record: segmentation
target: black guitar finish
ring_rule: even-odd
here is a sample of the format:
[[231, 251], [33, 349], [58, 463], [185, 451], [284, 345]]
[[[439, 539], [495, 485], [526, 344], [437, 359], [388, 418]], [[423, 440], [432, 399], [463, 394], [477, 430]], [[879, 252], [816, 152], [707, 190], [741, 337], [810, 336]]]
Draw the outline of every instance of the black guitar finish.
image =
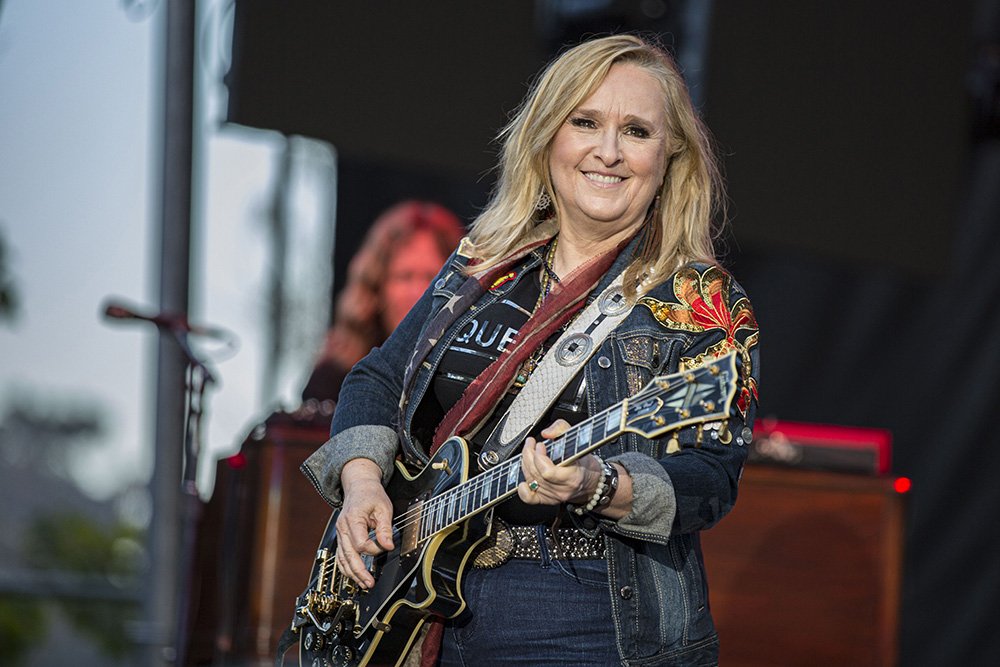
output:
[[[364, 560], [376, 583], [369, 592], [359, 588], [336, 568], [336, 512], [329, 521], [317, 553], [308, 589], [297, 598], [291, 631], [299, 636], [300, 664], [304, 667], [351, 667], [401, 665], [427, 619], [433, 614], [452, 619], [466, 608], [461, 592], [463, 573], [476, 546], [489, 535], [489, 508], [515, 493], [518, 482], [524, 481], [518, 455], [470, 479], [470, 458], [466, 442], [455, 436], [445, 442], [421, 472], [413, 477], [400, 462], [386, 490], [393, 503], [393, 550]], [[576, 460], [628, 430], [652, 438], [691, 424], [727, 419], [737, 383], [736, 356], [732, 353], [693, 370], [656, 378], [634, 396], [575, 425], [561, 436], [545, 442], [550, 458], [559, 465]], [[727, 442], [728, 433], [722, 427], [720, 441]]]

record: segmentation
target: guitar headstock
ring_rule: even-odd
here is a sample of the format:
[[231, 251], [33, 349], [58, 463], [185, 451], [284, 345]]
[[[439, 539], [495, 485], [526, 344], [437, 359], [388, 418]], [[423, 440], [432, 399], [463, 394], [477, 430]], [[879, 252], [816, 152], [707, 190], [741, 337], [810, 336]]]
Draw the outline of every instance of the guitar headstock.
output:
[[624, 430], [635, 432], [650, 439], [691, 424], [729, 418], [731, 402], [736, 394], [737, 374], [735, 351], [712, 360], [695, 369], [655, 378], [628, 401]]

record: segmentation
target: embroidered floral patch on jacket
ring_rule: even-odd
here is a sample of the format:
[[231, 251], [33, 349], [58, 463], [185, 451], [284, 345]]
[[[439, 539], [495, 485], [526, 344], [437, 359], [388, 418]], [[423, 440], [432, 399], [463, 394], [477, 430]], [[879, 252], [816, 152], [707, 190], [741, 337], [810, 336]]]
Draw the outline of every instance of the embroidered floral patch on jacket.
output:
[[700, 272], [695, 267], [685, 267], [674, 274], [673, 291], [677, 302], [664, 302], [648, 296], [641, 297], [638, 303], [649, 308], [656, 320], [669, 329], [699, 334], [718, 330], [724, 337], [694, 357], [681, 357], [684, 369], [702, 366], [706, 358], [715, 358], [734, 350], [740, 354], [742, 385], [736, 405], [744, 418], [750, 401], [758, 398], [756, 381], [752, 376], [751, 349], [758, 344], [759, 335], [758, 326], [749, 301], [745, 295], [737, 290], [735, 303], [729, 304], [733, 297], [731, 276], [718, 267], [712, 266]]

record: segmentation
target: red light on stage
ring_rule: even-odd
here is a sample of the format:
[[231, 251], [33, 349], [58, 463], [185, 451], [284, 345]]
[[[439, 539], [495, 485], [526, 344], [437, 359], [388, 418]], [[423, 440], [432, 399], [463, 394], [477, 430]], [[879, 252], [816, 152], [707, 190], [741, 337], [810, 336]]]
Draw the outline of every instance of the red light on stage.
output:
[[236, 469], [240, 469], [246, 466], [247, 462], [247, 458], [243, 452], [239, 452], [227, 458], [226, 461], [230, 468]]
[[896, 492], [901, 494], [906, 493], [910, 490], [912, 485], [910, 479], [906, 477], [900, 477], [895, 479], [894, 484], [894, 489]]

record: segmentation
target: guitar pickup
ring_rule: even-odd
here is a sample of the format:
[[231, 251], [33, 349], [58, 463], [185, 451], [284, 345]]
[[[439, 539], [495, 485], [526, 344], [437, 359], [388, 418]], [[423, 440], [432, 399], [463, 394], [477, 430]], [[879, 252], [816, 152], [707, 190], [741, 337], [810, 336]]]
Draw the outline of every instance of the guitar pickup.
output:
[[418, 500], [410, 505], [407, 511], [412, 516], [417, 516], [419, 520], [407, 522], [400, 532], [399, 528], [394, 528], [393, 538], [394, 544], [399, 545], [400, 555], [410, 554], [418, 548], [419, 536], [422, 517], [422, 512], [423, 500]]

